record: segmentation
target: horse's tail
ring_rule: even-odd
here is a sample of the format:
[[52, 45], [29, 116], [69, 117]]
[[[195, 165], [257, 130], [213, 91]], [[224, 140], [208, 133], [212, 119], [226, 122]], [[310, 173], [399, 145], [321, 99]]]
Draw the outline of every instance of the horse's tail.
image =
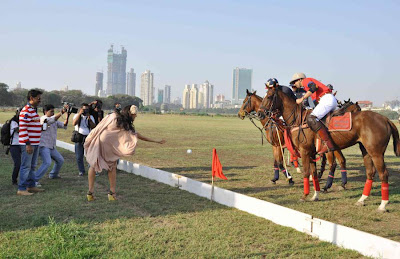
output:
[[393, 139], [394, 153], [395, 151], [396, 156], [400, 157], [400, 148], [399, 133], [397, 128], [394, 123], [389, 120], [388, 121], [391, 128]]

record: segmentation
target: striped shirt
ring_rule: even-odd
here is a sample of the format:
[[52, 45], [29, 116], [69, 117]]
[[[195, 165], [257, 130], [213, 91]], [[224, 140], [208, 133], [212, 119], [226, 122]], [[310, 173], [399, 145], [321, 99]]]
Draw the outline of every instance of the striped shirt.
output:
[[20, 113], [19, 120], [19, 144], [22, 145], [26, 145], [26, 141], [30, 141], [31, 145], [38, 145], [40, 144], [41, 132], [41, 127], [40, 118], [35, 109], [28, 103], [22, 110]]

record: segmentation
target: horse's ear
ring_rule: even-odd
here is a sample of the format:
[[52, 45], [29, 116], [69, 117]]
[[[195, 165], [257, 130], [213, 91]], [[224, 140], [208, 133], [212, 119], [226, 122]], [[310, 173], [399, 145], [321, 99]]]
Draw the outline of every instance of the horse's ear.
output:
[[246, 91], [247, 95], [249, 95], [250, 94], [247, 88]]
[[254, 90], [253, 95], [255, 95], [257, 91], [255, 91]]
[[354, 104], [358, 105], [358, 101]]

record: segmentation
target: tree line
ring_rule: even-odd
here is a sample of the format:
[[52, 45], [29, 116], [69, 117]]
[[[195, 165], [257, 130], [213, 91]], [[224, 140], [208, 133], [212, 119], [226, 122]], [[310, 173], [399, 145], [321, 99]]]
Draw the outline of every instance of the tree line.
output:
[[[126, 95], [115, 95], [102, 98], [95, 96], [90, 96], [85, 94], [80, 90], [59, 91], [57, 90], [51, 91], [47, 91], [43, 89], [34, 88], [43, 92], [41, 99], [41, 105], [52, 104], [56, 107], [61, 107], [63, 102], [73, 103], [76, 107], [80, 107], [82, 103], [89, 103], [95, 100], [101, 100], [103, 103], [103, 109], [113, 109], [114, 103], [118, 102], [121, 103], [122, 107], [134, 104], [141, 109], [143, 101], [138, 97]], [[30, 89], [17, 89], [9, 90], [9, 86], [4, 83], [0, 83], [0, 106], [23, 107], [27, 102], [27, 94]]]

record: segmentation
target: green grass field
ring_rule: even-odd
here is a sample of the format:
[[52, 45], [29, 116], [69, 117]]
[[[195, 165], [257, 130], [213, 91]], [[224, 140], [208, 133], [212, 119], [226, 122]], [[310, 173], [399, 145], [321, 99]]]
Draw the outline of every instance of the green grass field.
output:
[[[62, 151], [67, 161], [61, 170], [62, 180], [43, 179], [42, 183], [47, 192], [29, 197], [16, 197], [16, 188], [10, 184], [12, 163], [11, 158], [1, 154], [1, 192], [0, 201], [2, 205], [0, 212], [0, 256], [21, 257], [48, 256], [56, 251], [60, 257], [88, 257], [93, 256], [142, 257], [258, 257], [265, 255], [272, 258], [287, 257], [361, 257], [358, 253], [337, 248], [329, 244], [317, 241], [305, 235], [236, 210], [224, 207], [180, 190], [125, 173], [119, 172], [117, 180], [117, 191], [121, 200], [113, 204], [106, 201], [107, 181], [104, 172], [97, 180], [96, 185], [98, 200], [93, 203], [84, 202], [88, 179], [78, 177], [73, 152]], [[317, 217], [394, 240], [400, 241], [400, 197], [399, 176], [400, 159], [394, 156], [391, 142], [385, 156], [390, 175], [390, 196], [389, 213], [381, 214], [376, 211], [380, 201], [380, 184], [376, 182], [365, 207], [357, 207], [353, 205], [361, 195], [366, 176], [358, 146], [343, 151], [347, 159], [349, 177], [348, 190], [339, 191], [340, 171], [332, 189], [328, 194], [321, 194], [321, 202], [297, 202], [302, 193], [302, 177], [291, 168], [296, 184], [290, 188], [283, 179], [275, 185], [271, 184], [273, 159], [270, 144], [261, 145], [260, 133], [249, 121], [231, 117], [206, 117], [139, 114], [135, 124], [137, 131], [146, 136], [157, 139], [164, 138], [168, 141], [163, 145], [139, 142], [136, 154], [128, 160], [182, 175], [204, 182], [210, 183], [212, 148], [216, 148], [228, 181], [217, 181], [217, 186], [298, 210]], [[69, 142], [72, 126], [66, 131], [59, 130], [59, 139]], [[12, 113], [0, 113], [0, 122], [4, 122]], [[44, 249], [45, 243], [52, 243], [50, 247]], [[185, 153], [188, 148], [193, 150], [192, 154]], [[30, 249], [21, 249], [28, 243]], [[54, 244], [49, 240], [58, 240]]]

